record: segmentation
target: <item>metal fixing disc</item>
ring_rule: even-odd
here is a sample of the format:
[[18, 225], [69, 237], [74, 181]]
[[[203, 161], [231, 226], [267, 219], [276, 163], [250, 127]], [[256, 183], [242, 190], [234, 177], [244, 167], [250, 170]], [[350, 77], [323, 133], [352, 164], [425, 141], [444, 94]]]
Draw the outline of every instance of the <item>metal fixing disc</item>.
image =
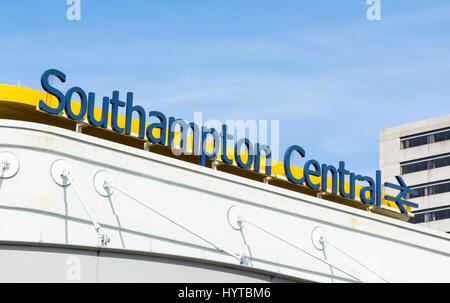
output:
[[63, 187], [68, 186], [72, 183], [73, 179], [73, 170], [69, 163], [64, 160], [61, 159], [54, 161], [51, 167], [51, 174], [52, 178], [58, 185], [63, 186]]
[[324, 237], [324, 233], [321, 227], [317, 226], [312, 230], [311, 237], [312, 242], [315, 248], [319, 250], [323, 250], [324, 248], [323, 241]]
[[241, 217], [242, 213], [242, 209], [238, 206], [234, 205], [230, 207], [227, 213], [227, 216], [228, 222], [232, 228], [236, 230], [240, 230], [241, 228], [241, 227], [238, 222], [238, 221]]
[[108, 186], [113, 184], [113, 180], [111, 175], [107, 171], [101, 170], [95, 174], [93, 181], [95, 190], [98, 191], [96, 192], [102, 196], [107, 197], [108, 197], [112, 195], [114, 191], [114, 189], [112, 186]]
[[17, 157], [13, 154], [9, 152], [0, 152], [0, 179], [7, 179], [12, 177], [16, 175], [19, 169], [19, 161]]

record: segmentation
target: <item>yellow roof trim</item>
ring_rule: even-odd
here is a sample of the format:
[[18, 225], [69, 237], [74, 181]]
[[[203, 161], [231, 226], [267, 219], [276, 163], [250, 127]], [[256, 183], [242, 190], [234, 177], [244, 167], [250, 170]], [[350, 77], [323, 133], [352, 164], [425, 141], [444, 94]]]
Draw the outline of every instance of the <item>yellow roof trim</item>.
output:
[[[44, 100], [49, 105], [53, 107], [57, 106], [57, 99], [53, 96], [45, 92], [29, 88], [11, 85], [0, 84], [0, 101], [14, 102], [29, 105], [36, 107], [38, 106], [40, 100]], [[275, 177], [280, 177], [285, 180], [284, 166], [282, 162], [276, 161], [272, 161], [272, 175]], [[384, 199], [385, 194], [383, 192], [382, 197], [382, 205], [398, 210], [397, 204]], [[139, 121], [133, 118], [131, 126], [131, 132], [135, 135], [139, 133]], [[293, 174], [297, 176], [303, 176], [303, 169], [291, 165]], [[125, 124], [125, 115], [118, 115], [118, 123], [122, 128]], [[94, 112], [94, 116], [97, 120], [101, 118], [101, 109], [95, 107]], [[75, 113], [80, 110], [80, 103], [75, 101], [72, 104], [72, 108]], [[355, 187], [355, 196], [359, 197], [360, 190], [364, 187], [356, 184]], [[261, 172], [265, 171], [266, 158], [261, 157]], [[179, 144], [180, 137], [180, 133], [175, 133], [174, 145]], [[188, 136], [188, 149], [192, 149], [192, 136]], [[311, 176], [311, 181], [318, 183], [321, 177]], [[228, 146], [227, 151], [230, 155], [234, 155], [234, 149]], [[331, 177], [328, 177], [328, 188], [331, 192], [332, 181], [331, 183]], [[345, 188], [348, 193], [350, 186], [349, 182], [345, 182]], [[210, 151], [212, 148], [212, 142], [207, 142], [207, 147]], [[154, 135], [159, 137], [159, 129], [154, 129]], [[109, 113], [108, 124], [110, 127], [111, 123], [111, 113]], [[242, 156], [244, 162], [247, 155], [243, 151]], [[406, 210], [410, 211], [412, 207], [405, 206]], [[149, 124], [151, 123], [146, 123], [146, 128]], [[220, 153], [217, 158], [220, 159]], [[234, 156], [230, 157], [234, 160]]]

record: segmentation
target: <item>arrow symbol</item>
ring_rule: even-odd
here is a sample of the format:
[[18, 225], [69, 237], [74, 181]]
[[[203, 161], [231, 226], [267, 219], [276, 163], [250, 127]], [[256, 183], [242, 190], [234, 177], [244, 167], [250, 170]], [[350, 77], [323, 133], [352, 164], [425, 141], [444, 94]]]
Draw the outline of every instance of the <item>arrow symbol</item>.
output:
[[405, 205], [412, 206], [410, 207], [418, 208], [419, 206], [418, 204], [408, 201], [404, 199], [407, 193], [411, 193], [413, 195], [418, 195], [418, 194], [417, 190], [411, 189], [407, 186], [402, 177], [398, 176], [396, 176], [397, 182], [398, 180], [399, 185], [394, 184], [392, 183], [386, 182], [383, 184], [387, 187], [395, 189], [400, 190], [400, 194], [399, 192], [396, 197], [389, 196], [385, 196], [384, 199], [387, 200], [395, 202], [402, 213], [408, 213], [404, 206]]

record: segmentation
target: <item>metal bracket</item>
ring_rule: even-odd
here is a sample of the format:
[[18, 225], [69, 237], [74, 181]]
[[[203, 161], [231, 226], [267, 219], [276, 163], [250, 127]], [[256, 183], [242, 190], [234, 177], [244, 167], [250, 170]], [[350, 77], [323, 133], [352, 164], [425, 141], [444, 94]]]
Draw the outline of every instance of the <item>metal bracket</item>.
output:
[[243, 225], [242, 216], [242, 210], [239, 206], [235, 205], [231, 206], [233, 207], [230, 207], [227, 213], [227, 216], [228, 222], [233, 229], [237, 230], [241, 230]]
[[219, 158], [216, 158], [212, 163], [212, 168], [215, 170], [217, 170], [218, 167], [224, 164]]
[[276, 177], [272, 176], [269, 176], [265, 177], [263, 181], [264, 181], [265, 184], [270, 184], [268, 183], [274, 179], [276, 179]]
[[249, 263], [249, 258], [245, 255], [241, 255], [240, 258], [239, 263], [240, 261], [240, 265], [245, 266], [249, 266], [250, 262]]
[[53, 163], [51, 167], [51, 175], [54, 182], [61, 186], [65, 187], [70, 185], [72, 183], [73, 179], [73, 172], [72, 167], [64, 160], [60, 159], [53, 162]]
[[11, 178], [16, 175], [19, 169], [19, 161], [17, 157], [13, 154], [9, 152], [1, 152], [0, 155], [0, 179], [6, 179]]
[[96, 231], [98, 232], [100, 245], [102, 247], [106, 247], [109, 242], [110, 242], [110, 238], [107, 234], [101, 233], [101, 230], [99, 229]]
[[86, 122], [82, 121], [80, 123], [79, 121], [76, 125], [76, 132], [78, 133], [82, 133], [82, 129], [90, 125]]
[[156, 145], [156, 143], [149, 142], [145, 142], [144, 145], [144, 150], [149, 151], [150, 151], [151, 146]]
[[113, 181], [112, 176], [107, 172], [103, 170], [101, 170], [96, 173], [93, 180], [95, 190], [96, 190], [98, 194], [102, 196], [107, 197], [111, 196], [114, 192]]
[[312, 232], [311, 235], [311, 239], [313, 244], [315, 248], [319, 250], [323, 250], [325, 247], [324, 233], [321, 227], [315, 227]]

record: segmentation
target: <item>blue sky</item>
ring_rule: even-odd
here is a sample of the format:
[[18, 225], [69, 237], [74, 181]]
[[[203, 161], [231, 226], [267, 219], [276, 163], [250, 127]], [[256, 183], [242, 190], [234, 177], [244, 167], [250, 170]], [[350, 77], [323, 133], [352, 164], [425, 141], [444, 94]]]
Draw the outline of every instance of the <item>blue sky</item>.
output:
[[450, 2], [446, 0], [436, 1], [381, 0], [381, 21], [369, 21], [366, 17], [366, 0], [299, 0], [293, 1], [239, 0], [105, 1], [81, 0], [81, 21], [68, 21], [66, 17], [66, 0], [27, 1], [26, 0], [2, 1], [0, 24], [0, 83], [15, 84], [40, 89], [40, 76], [47, 68], [61, 69], [68, 76], [67, 87], [76, 86], [96, 93], [98, 97], [111, 94], [112, 90], [120, 90], [122, 97], [129, 91], [134, 92], [135, 102], [150, 110], [158, 110], [178, 118], [193, 120], [193, 112], [202, 111], [204, 119], [280, 120], [280, 152], [293, 144], [301, 145], [306, 151], [306, 158], [337, 165], [339, 160], [345, 160], [352, 171], [373, 176], [378, 166], [378, 137], [383, 128], [434, 117], [450, 113]]

